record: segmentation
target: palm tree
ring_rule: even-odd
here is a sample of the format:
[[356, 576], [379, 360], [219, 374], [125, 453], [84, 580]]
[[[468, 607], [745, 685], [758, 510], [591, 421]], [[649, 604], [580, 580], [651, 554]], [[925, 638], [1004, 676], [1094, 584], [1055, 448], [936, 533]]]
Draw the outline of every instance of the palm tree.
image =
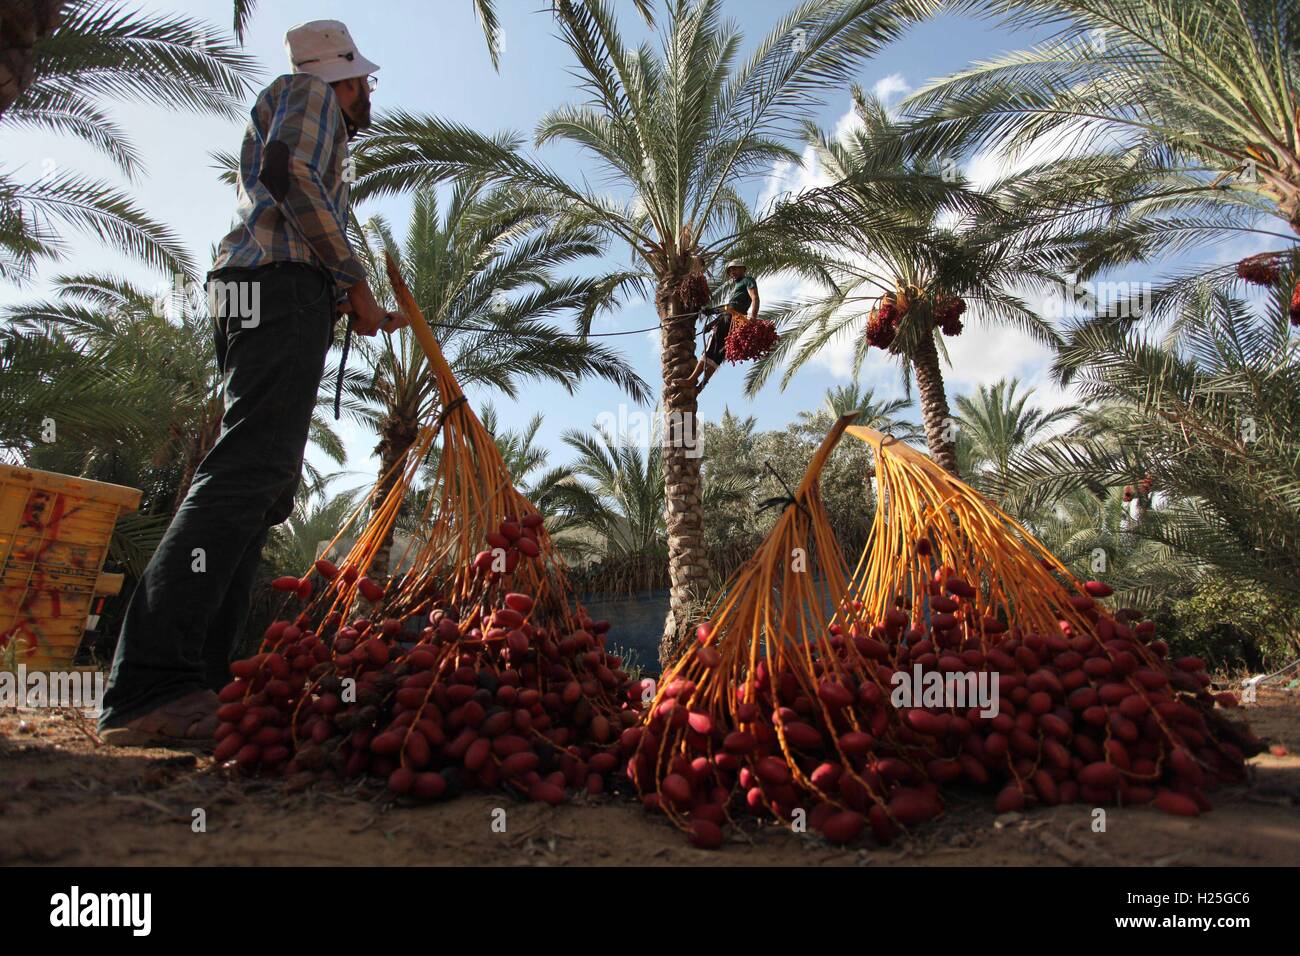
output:
[[[123, 97], [165, 107], [240, 117], [254, 71], [253, 61], [200, 20], [188, 17], [127, 11], [115, 4], [77, 0], [63, 4], [31, 4], [31, 21], [6, 4], [0, 54], [0, 130], [31, 129], [60, 133], [108, 158], [128, 179], [136, 180], [144, 171], [138, 154], [124, 132], [96, 102], [99, 97]], [[58, 226], [67, 226], [98, 236], [115, 248], [171, 275], [194, 279], [195, 263], [171, 229], [146, 214], [126, 192], [56, 164], [34, 179], [20, 180], [0, 169], [0, 278], [18, 281], [29, 279], [37, 260], [59, 258], [63, 251]], [[10, 34], [11, 21], [19, 28]]]
[[[447, 122], [398, 112], [379, 122], [359, 166], [358, 196], [420, 186], [466, 171], [489, 175], [520, 188], [562, 221], [591, 227], [632, 252], [636, 277], [651, 288], [661, 323], [662, 408], [668, 422], [662, 459], [667, 506], [667, 539], [672, 589], [662, 657], [669, 659], [707, 586], [699, 460], [692, 448], [697, 396], [691, 382], [697, 313], [707, 299], [697, 278], [742, 243], [751, 218], [739, 188], [780, 160], [800, 160], [785, 140], [792, 125], [817, 103], [818, 92], [848, 80], [856, 67], [935, 5], [925, 0], [805, 0], [787, 14], [744, 62], [738, 62], [741, 33], [722, 21], [720, 0], [669, 0], [658, 48], [626, 46], [608, 0], [557, 0], [555, 10], [560, 36], [573, 55], [586, 102], [554, 109], [536, 128], [535, 145], [566, 140], [594, 162], [594, 168], [569, 180], [524, 154], [517, 136], [488, 137]], [[599, 192], [588, 184], [595, 178], [608, 185]]]
[[[541, 511], [548, 515], [548, 531], [554, 532], [554, 509], [540, 505], [558, 482], [563, 481], [570, 473], [564, 466], [546, 469], [550, 457], [549, 449], [535, 443], [545, 416], [538, 412], [519, 430], [502, 426], [500, 414], [492, 402], [488, 400], [479, 411], [480, 421], [491, 436], [512, 478], [514, 486]], [[438, 463], [441, 452], [440, 444], [434, 443], [421, 467], [425, 476], [432, 481], [438, 473]], [[545, 469], [541, 474], [537, 475], [538, 469]]]
[[1074, 410], [1069, 407], [1048, 410], [1026, 407], [1035, 390], [1031, 388], [1019, 393], [1020, 380], [1003, 378], [991, 386], [980, 385], [973, 396], [956, 396], [959, 426], [971, 438], [973, 455], [981, 464], [981, 469], [989, 469], [998, 480], [1005, 482], [1008, 477], [1011, 459], [1034, 444], [1048, 428], [1070, 417]]
[[531, 499], [535, 493], [528, 476], [545, 467], [549, 457], [549, 450], [534, 443], [544, 420], [544, 415], [540, 412], [535, 413], [526, 425], [519, 430], [502, 427], [499, 413], [492, 403], [488, 401], [481, 410], [480, 420], [491, 435], [514, 482], [516, 488]]
[[1059, 381], [1073, 384], [1096, 411], [1070, 431], [1013, 456], [1001, 491], [1017, 492], [1031, 509], [1081, 489], [1103, 497], [1119, 486], [1147, 483], [1147, 494], [1165, 499], [1160, 506], [1136, 511], [1130, 533], [1174, 550], [1200, 567], [1214, 567], [1231, 576], [1251, 579], [1293, 600], [1300, 589], [1300, 430], [1300, 342], [1289, 336], [1286, 293], [1278, 289], [1266, 315], [1253, 314], [1242, 301], [1204, 290], [1181, 323], [1186, 330], [1174, 344], [1155, 341], [1128, 322], [1092, 320], [1075, 323], [1053, 368]]
[[329, 496], [325, 494], [323, 485], [304, 483], [300, 488], [296, 497], [294, 511], [287, 521], [275, 527], [268, 536], [263, 561], [274, 574], [300, 574], [321, 556], [320, 547], [322, 543], [331, 540], [356, 508], [361, 489], [356, 489]]
[[[918, 147], [952, 155], [990, 146], [1015, 157], [1036, 145], [1111, 144], [1104, 154], [1080, 165], [1043, 214], [1077, 206], [1080, 196], [1109, 223], [1080, 261], [1080, 275], [1089, 275], [1105, 265], [1255, 235], [1284, 241], [1279, 253], [1293, 249], [1297, 238], [1277, 225], [1300, 232], [1300, 5], [1290, 0], [1000, 0], [975, 4], [1020, 26], [1053, 28], [1052, 36], [1035, 47], [982, 62], [918, 91], [903, 106], [919, 121], [910, 137]], [[1198, 274], [1217, 284], [1238, 281], [1230, 265], [1177, 276], [1153, 298], [1152, 312], [1180, 310]]]
[[[122, 417], [120, 428], [89, 403], [108, 396], [68, 389], [68, 422], [54, 420], [56, 440], [48, 444], [33, 438], [44, 411], [39, 407], [20, 408], [11, 423], [15, 431], [16, 449], [29, 463], [95, 479], [135, 485], [144, 489], [144, 508], [172, 509], [176, 490], [183, 492], [186, 476], [206, 452], [212, 419], [219, 426], [221, 380], [211, 356], [211, 338], [203, 316], [186, 313], [179, 322], [170, 322], [147, 292], [113, 276], [59, 276], [51, 299], [9, 307], [3, 314], [11, 333], [62, 348], [73, 367], [87, 357], [114, 359], [104, 370], [115, 391], [110, 403]], [[59, 364], [33, 367], [33, 373], [47, 375], [56, 394], [63, 385], [64, 367]]]
[[[815, 444], [831, 429], [838, 418], [857, 409], [860, 413], [853, 423], [885, 432], [904, 442], [923, 440], [923, 429], [900, 416], [911, 404], [905, 399], [876, 399], [872, 388], [862, 386], [856, 381], [847, 385], [827, 388], [822, 408], [798, 412], [796, 430], [812, 438]], [[873, 464], [867, 471], [864, 477], [870, 480], [875, 474]], [[869, 483], [864, 491], [869, 498], [874, 494]], [[837, 449], [832, 455], [832, 463], [843, 449]], [[868, 452], [868, 459], [874, 453]], [[961, 459], [959, 447], [959, 464]]]
[[1117, 487], [1099, 496], [1079, 487], [1061, 496], [1032, 514], [1016, 512], [1044, 545], [1081, 580], [1102, 578], [1116, 590], [1116, 605], [1151, 608], [1186, 593], [1189, 585], [1205, 570], [1197, 562], [1173, 547], [1141, 535]]
[[[724, 554], [729, 547], [753, 543], [766, 529], [763, 522], [756, 520], [755, 510], [761, 498], [758, 490], [769, 474], [759, 449], [763, 434], [757, 431], [757, 419], [751, 415], [738, 415], [725, 406], [718, 422], [702, 422], [701, 439], [706, 454], [702, 464], [701, 478], [705, 488], [717, 483], [745, 490], [731, 505], [707, 509], [704, 521], [705, 545], [711, 555]], [[710, 559], [715, 572], [723, 570], [716, 559]]]
[[1060, 287], [1061, 267], [1075, 246], [1069, 235], [1045, 235], [1024, 212], [1034, 192], [1052, 175], [1050, 168], [1035, 168], [977, 190], [938, 154], [903, 149], [902, 129], [880, 101], [855, 86], [852, 94], [861, 126], [837, 141], [809, 123], [804, 133], [833, 184], [788, 198], [777, 206], [765, 228], [810, 244], [822, 256], [826, 294], [788, 306], [784, 316], [789, 326], [776, 349], [751, 369], [747, 385], [752, 395], [778, 368], [784, 367], [782, 386], [824, 349], [850, 337], [856, 376], [873, 342], [900, 360], [906, 387], [915, 376], [927, 446], [934, 459], [954, 474], [958, 467], [954, 430], [940, 366], [943, 334], [961, 334], [960, 314], [944, 315], [962, 301], [982, 324], [1009, 324], [1050, 345], [1059, 341], [1053, 328], [1021, 296]]
[[856, 409], [860, 413], [853, 423], [891, 433], [901, 440], [909, 441], [917, 437], [918, 429], [916, 425], [901, 418], [901, 413], [907, 409], [910, 403], [905, 399], [876, 399], [873, 390], [855, 381], [850, 384], [828, 388], [825, 395], [823, 408], [812, 412], [801, 411], [798, 416], [801, 422], [808, 423], [827, 414], [833, 420]]
[[[496, 0], [472, 0], [475, 14], [483, 31], [490, 58], [494, 69], [499, 69], [499, 61], [501, 49], [500, 36], [500, 24], [496, 11]], [[242, 41], [245, 30], [256, 5], [256, 0], [234, 0], [234, 32], [236, 37]], [[653, 16], [651, 0], [633, 0], [637, 10], [643, 17], [648, 25], [653, 26]]]
[[[622, 435], [615, 435], [602, 424], [596, 424], [591, 433], [575, 430], [565, 431], [561, 440], [577, 454], [566, 470], [574, 479], [563, 486], [560, 495], [572, 516], [572, 524], [592, 530], [602, 538], [604, 556], [645, 558], [664, 554], [666, 544], [665, 491], [661, 478], [663, 447], [661, 442], [652, 440], [646, 448]], [[738, 484], [727, 477], [702, 482], [702, 495], [707, 513], [712, 513], [745, 497]]]
[[644, 449], [613, 434], [604, 425], [595, 425], [593, 435], [572, 429], [562, 434], [562, 440], [576, 455], [568, 470], [581, 482], [587, 498], [576, 500], [577, 518], [581, 524], [600, 535], [604, 542], [604, 554], [613, 556], [644, 555], [663, 551], [664, 545], [664, 488], [659, 476], [662, 451], [656, 444]]
[[[570, 467], [563, 465], [547, 467], [551, 452], [535, 442], [544, 420], [542, 413], [537, 413], [520, 429], [503, 427], [497, 408], [488, 401], [479, 411], [480, 420], [490, 434], [512, 477], [516, 489], [545, 515], [548, 534], [563, 553], [581, 559], [591, 553], [589, 536], [572, 533], [581, 528], [581, 515], [591, 510], [591, 496], [576, 479]], [[398, 522], [398, 529], [414, 536], [422, 535], [422, 516], [435, 489], [431, 483], [437, 475], [441, 446], [435, 443], [421, 467], [426, 483], [412, 491]]]
[[547, 517], [547, 531], [562, 547], [566, 544], [564, 534], [574, 523], [571, 505], [575, 482], [572, 469], [564, 465], [547, 467], [550, 457], [549, 450], [535, 443], [544, 419], [543, 413], [536, 413], [522, 429], [503, 428], [496, 408], [489, 402], [482, 408], [481, 421], [491, 435], [514, 481], [515, 487]]
[[[182, 307], [177, 316], [168, 304], [128, 282], [112, 276], [85, 275], [55, 278], [53, 298], [5, 308], [0, 343], [0, 444], [6, 454], [35, 467], [143, 489], [140, 511], [120, 525], [113, 546], [133, 573], [141, 569], [185, 493], [197, 467], [219, 435], [223, 409], [222, 378], [212, 354], [211, 319], [204, 311]], [[321, 415], [314, 415], [310, 440], [334, 462], [343, 462], [343, 444]], [[309, 482], [319, 478], [309, 462], [305, 466]], [[327, 389], [322, 389], [321, 403], [333, 400]], [[52, 422], [53, 442], [44, 433]]]
[[[527, 381], [553, 381], [571, 391], [586, 377], [599, 377], [618, 385], [637, 401], [646, 399], [649, 389], [616, 351], [564, 330], [547, 319], [567, 313], [576, 313], [580, 325], [588, 324], [596, 311], [614, 301], [609, 277], [557, 278], [554, 270], [595, 254], [600, 248], [591, 228], [553, 225], [544, 214], [507, 188], [491, 190], [480, 181], [459, 180], [443, 209], [433, 189], [416, 193], [405, 242], [399, 246], [383, 218], [370, 219], [358, 244], [380, 301], [394, 302], [382, 264], [384, 250], [394, 256], [462, 387], [482, 386], [515, 398]], [[357, 343], [371, 371], [345, 383], [351, 416], [378, 431], [379, 472], [375, 500], [382, 500], [399, 476], [395, 464], [404, 458], [422, 426], [436, 413], [439, 397], [419, 342], [408, 329], [374, 341]], [[387, 552], [381, 550], [373, 567], [384, 568]]]

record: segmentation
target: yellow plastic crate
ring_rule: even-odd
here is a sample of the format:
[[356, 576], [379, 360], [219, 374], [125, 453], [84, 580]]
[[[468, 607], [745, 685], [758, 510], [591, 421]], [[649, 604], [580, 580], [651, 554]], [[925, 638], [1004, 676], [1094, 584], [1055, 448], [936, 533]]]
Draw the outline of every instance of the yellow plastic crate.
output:
[[119, 516], [137, 509], [143, 492], [132, 488], [9, 465], [0, 464], [0, 669], [8, 663], [25, 663], [30, 671], [69, 669], [81, 642], [92, 602], [96, 594], [116, 594], [122, 585], [121, 575], [101, 574], [112, 532]]

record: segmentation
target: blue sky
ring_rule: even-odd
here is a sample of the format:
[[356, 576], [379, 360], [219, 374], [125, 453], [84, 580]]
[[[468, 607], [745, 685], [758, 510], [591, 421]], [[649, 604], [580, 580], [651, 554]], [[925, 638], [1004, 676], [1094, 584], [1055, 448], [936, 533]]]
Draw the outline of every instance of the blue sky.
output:
[[[508, 129], [530, 133], [536, 120], [554, 105], [577, 100], [567, 50], [555, 36], [545, 0], [498, 0], [504, 30], [501, 72], [493, 71], [470, 0], [373, 0], [369, 4], [263, 0], [251, 23], [246, 48], [262, 62], [265, 80], [287, 69], [281, 40], [288, 26], [314, 18], [344, 19], [363, 53], [382, 66], [374, 107], [433, 113], [489, 132]], [[234, 194], [217, 180], [207, 154], [213, 149], [237, 150], [243, 123], [163, 111], [145, 104], [125, 103], [111, 108], [145, 158], [147, 172], [129, 187], [145, 210], [173, 226], [201, 264], [230, 223]], [[859, 70], [858, 83], [894, 100], [930, 78], [949, 74], [972, 61], [1028, 45], [1034, 38], [980, 21], [947, 17], [921, 25]], [[800, 372], [784, 392], [773, 382], [752, 400], [743, 396], [741, 367], [723, 366], [701, 398], [700, 415], [715, 420], [725, 408], [757, 418], [760, 429], [783, 428], [799, 411], [819, 406], [828, 387], [848, 382], [847, 343]], [[617, 416], [629, 400], [612, 386], [588, 381], [572, 397], [556, 385], [529, 385], [517, 402], [494, 397], [506, 425], [521, 425], [538, 409], [546, 414], [539, 442], [551, 449], [553, 465], [568, 457], [558, 438], [563, 429], [587, 427], [601, 414]], [[954, 367], [946, 372], [953, 390], [964, 391], [1006, 375], [1017, 375], [1039, 386], [1041, 399], [1050, 404], [1059, 397], [1044, 379], [1047, 352], [1016, 333], [970, 334], [952, 341]], [[0, 151], [8, 168], [22, 167], [26, 176], [62, 164], [126, 186], [110, 163], [63, 139], [9, 130], [0, 135]], [[7, 304], [42, 293], [47, 278], [65, 272], [118, 271], [150, 287], [165, 279], [106, 252], [91, 239], [72, 236], [65, 262], [45, 265], [37, 282], [22, 290], [0, 284], [0, 302]], [[726, 13], [741, 23], [748, 49], [793, 5], [789, 0], [730, 0]], [[622, 349], [644, 379], [657, 387], [659, 370], [656, 344], [649, 335], [604, 339]], [[185, 3], [144, 2], [143, 9], [187, 13], [228, 29], [230, 0], [197, 0]], [[348, 468], [370, 475], [373, 436], [346, 422], [338, 423], [349, 452]], [[652, 307], [639, 302], [599, 321], [598, 332], [643, 328], [657, 323]], [[815, 178], [815, 171], [782, 169], [750, 186], [756, 199]], [[861, 378], [884, 396], [902, 394], [895, 365], [872, 361]], [[845, 122], [851, 106], [847, 89], [830, 91], [815, 120], [831, 128]], [[399, 196], [360, 206], [362, 218], [381, 212], [400, 230], [410, 202]], [[547, 147], [540, 156], [562, 173], [582, 170], [582, 159], [568, 149]], [[619, 0], [626, 32], [633, 37], [643, 32], [629, 0]], [[766, 302], [795, 290], [758, 277]], [[361, 484], [361, 475], [340, 481], [339, 488]], [[614, 250], [615, 261], [626, 261], [625, 250]], [[479, 404], [487, 395], [470, 395]]]

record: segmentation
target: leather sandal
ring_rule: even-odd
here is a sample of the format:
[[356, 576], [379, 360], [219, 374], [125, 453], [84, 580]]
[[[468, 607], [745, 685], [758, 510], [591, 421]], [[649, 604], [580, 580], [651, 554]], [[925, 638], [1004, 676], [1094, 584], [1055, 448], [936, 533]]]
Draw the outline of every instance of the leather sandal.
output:
[[213, 745], [213, 736], [218, 724], [216, 713], [219, 706], [217, 695], [210, 690], [194, 691], [185, 696], [162, 705], [118, 727], [109, 727], [100, 732], [100, 737], [104, 742], [113, 746], [159, 746], [204, 747]]

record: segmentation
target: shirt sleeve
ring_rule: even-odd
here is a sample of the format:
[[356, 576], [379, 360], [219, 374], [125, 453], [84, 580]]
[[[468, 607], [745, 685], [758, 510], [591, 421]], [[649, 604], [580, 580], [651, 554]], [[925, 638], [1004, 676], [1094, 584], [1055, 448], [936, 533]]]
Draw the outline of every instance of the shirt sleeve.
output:
[[267, 130], [264, 166], [276, 163], [281, 169], [264, 169], [262, 178], [285, 216], [308, 244], [323, 266], [331, 272], [340, 289], [345, 290], [367, 278], [364, 267], [351, 248], [346, 235], [346, 209], [336, 209], [325, 184], [327, 170], [321, 169], [325, 158], [335, 156], [334, 140], [343, 132], [341, 112], [333, 92], [323, 80], [305, 75], [294, 75], [272, 102], [273, 113]]

